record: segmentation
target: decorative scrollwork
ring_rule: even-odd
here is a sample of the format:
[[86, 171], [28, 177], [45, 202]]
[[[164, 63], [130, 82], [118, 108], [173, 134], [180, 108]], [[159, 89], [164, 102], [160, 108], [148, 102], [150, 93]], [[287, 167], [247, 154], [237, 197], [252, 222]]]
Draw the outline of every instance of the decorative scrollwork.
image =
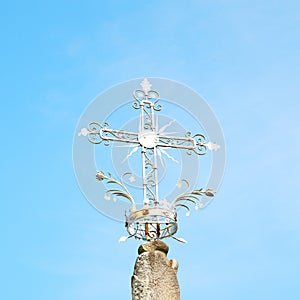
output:
[[152, 111], [151, 107], [152, 103], [148, 101], [144, 101], [146, 102], [143, 102], [142, 107], [144, 115], [143, 124], [143, 128], [147, 130], [153, 130], [154, 124], [153, 125], [152, 115]]
[[89, 123], [89, 124], [86, 132], [88, 136], [88, 140], [92, 143], [94, 144], [98, 144], [102, 143], [103, 139], [101, 137], [101, 133], [102, 129], [109, 126], [109, 125], [106, 121], [102, 126], [100, 123], [96, 122], [93, 122]]
[[109, 146], [110, 144], [109, 135], [107, 131], [103, 131], [103, 128], [101, 128], [100, 133], [100, 137], [102, 140], [101, 142], [105, 141], [104, 142], [103, 144], [106, 146]]
[[162, 105], [160, 104], [158, 104], [158, 102], [160, 98], [159, 92], [158, 92], [154, 90], [145, 91], [145, 90], [136, 89], [133, 93], [133, 98], [134, 96], [135, 102], [131, 105], [136, 109], [140, 109], [142, 105], [149, 105], [149, 107], [154, 107], [152, 108], [156, 111], [160, 111], [162, 109]]
[[100, 136], [100, 131], [102, 127], [99, 123], [95, 122], [93, 122], [88, 125], [88, 139], [91, 143], [96, 144], [98, 144], [102, 142], [102, 140]]
[[189, 191], [183, 193], [179, 195], [176, 199], [172, 201], [172, 204], [174, 208], [179, 207], [184, 207], [187, 211], [187, 217], [190, 213], [190, 209], [188, 205], [188, 201], [194, 204], [196, 210], [202, 207], [201, 202], [201, 197], [204, 196], [210, 197], [214, 197], [215, 193], [212, 189], [209, 188], [205, 190], [201, 189]]
[[101, 171], [98, 171], [96, 174], [96, 179], [99, 181], [105, 181], [109, 184], [113, 184], [122, 188], [113, 188], [106, 190], [106, 194], [108, 195], [110, 194], [117, 197], [122, 197], [128, 199], [132, 205], [132, 210], [135, 210], [135, 202], [133, 198], [128, 190], [124, 184], [113, 178], [111, 174], [105, 175], [105, 173]]
[[156, 230], [159, 228], [159, 224], [155, 223], [154, 224], [152, 223], [148, 223], [144, 224], [146, 225], [146, 230], [145, 235], [146, 233], [146, 239], [151, 240], [157, 239], [160, 235], [160, 230]]
[[207, 144], [203, 143], [205, 142], [205, 136], [201, 134], [197, 134], [192, 137], [191, 136], [191, 132], [187, 132], [184, 137], [159, 136], [158, 137], [158, 146], [163, 147], [168, 147], [182, 149], [186, 149], [188, 155], [192, 155], [192, 151], [198, 155], [204, 155], [207, 151]]
[[160, 111], [162, 109], [162, 105], [160, 104], [158, 104], [158, 102], [160, 98], [159, 92], [158, 92], [154, 90], [150, 90], [148, 93], [148, 99], [152, 101], [153, 109], [156, 111]]
[[158, 140], [159, 140], [158, 146], [165, 147], [177, 148], [182, 149], [193, 150], [195, 143], [193, 139], [188, 137], [184, 138], [180, 137], [162, 136], [158, 136]]
[[155, 179], [151, 178], [153, 179], [148, 179], [148, 182], [147, 182], [149, 186], [150, 186], [154, 187], [156, 184], [156, 183]]
[[146, 119], [145, 123], [144, 124], [144, 130], [149, 130], [149, 131], [153, 129], [153, 125], [151, 121], [151, 120]]
[[162, 105], [160, 104], [155, 105], [154, 103], [153, 109], [156, 111], [160, 111], [162, 109]]
[[154, 90], [150, 90], [148, 93], [148, 96], [147, 94], [149, 101], [150, 99], [153, 103], [157, 103], [160, 97], [160, 96], [158, 92]]
[[196, 154], [200, 155], [204, 155], [207, 151], [207, 147], [205, 143], [206, 138], [205, 137], [205, 136], [201, 134], [197, 134], [193, 136], [193, 137], [195, 141], [195, 146], [193, 150]]
[[[177, 230], [177, 223], [176, 212], [173, 210], [169, 210], [159, 207], [153, 207], [145, 208], [145, 207], [139, 210], [134, 211], [133, 210], [129, 216], [126, 215], [126, 224], [127, 230], [130, 235], [129, 237], [134, 237], [138, 239], [147, 240], [154, 240], [166, 238], [171, 236], [175, 234]], [[122, 242], [126, 240], [125, 238], [122, 238]]]
[[141, 104], [141, 102], [145, 101], [147, 99], [147, 95], [146, 94], [143, 90], [137, 89], [135, 91], [134, 89], [133, 95], [136, 100]]
[[106, 128], [102, 128], [100, 131], [100, 136], [103, 140], [108, 141], [113, 141], [130, 143], [134, 143], [138, 144], [139, 143], [138, 138], [138, 134], [121, 130], [117, 130]]
[[135, 109], [140, 109], [141, 107], [141, 101], [137, 99], [134, 99], [136, 100], [132, 103], [132, 107]]

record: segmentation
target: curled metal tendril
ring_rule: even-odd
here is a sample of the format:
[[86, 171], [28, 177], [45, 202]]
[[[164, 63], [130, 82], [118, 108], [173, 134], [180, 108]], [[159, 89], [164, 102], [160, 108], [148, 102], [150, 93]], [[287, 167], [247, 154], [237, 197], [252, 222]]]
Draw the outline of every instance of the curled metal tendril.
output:
[[[157, 238], [157, 230], [153, 229], [151, 231], [150, 229], [148, 233], [145, 234], [147, 235], [149, 239], [153, 239]], [[153, 225], [152, 226], [153, 228]]]
[[158, 104], [158, 102], [160, 98], [160, 96], [158, 92], [153, 90], [150, 90], [148, 94], [150, 99], [152, 100], [153, 104], [153, 109], [156, 111], [160, 111], [162, 109], [162, 105], [160, 104]]
[[150, 161], [146, 161], [145, 164], [146, 169], [151, 168], [152, 170], [153, 166], [153, 163]]
[[95, 133], [89, 133], [88, 136], [88, 141], [94, 144], [100, 144], [102, 141], [102, 139], [101, 139], [99, 134]]
[[91, 131], [95, 131], [99, 132], [101, 128], [104, 128], [109, 127], [109, 123], [107, 122], [106, 122], [101, 125], [100, 123], [96, 122], [92, 122], [88, 124], [88, 130]]
[[159, 99], [160, 96], [158, 92], [154, 90], [150, 90], [148, 93], [148, 99], [152, 101], [154, 103], [156, 103]]
[[131, 172], [125, 172], [121, 177], [121, 181], [123, 185], [124, 183], [124, 179], [127, 175], [128, 176], [130, 177], [135, 175]]
[[148, 173], [146, 177], [147, 177], [147, 186], [154, 186], [156, 185], [154, 173], [153, 171], [152, 171]]
[[138, 89], [134, 91], [133, 95], [135, 99], [139, 102], [141, 102], [147, 99], [147, 96], [143, 90]]
[[138, 232], [139, 230], [139, 226], [135, 227], [130, 226], [129, 228], [128, 224], [126, 224], [126, 226], [129, 234], [130, 234], [129, 238], [130, 237], [136, 236], [135, 237], [138, 238], [137, 236], [139, 236]]
[[107, 131], [102, 131], [101, 133], [103, 137], [108, 137], [109, 135]]
[[157, 104], [156, 106], [156, 102], [153, 107], [154, 110], [156, 111], [160, 111], [162, 109], [162, 105], [161, 104]]
[[156, 103], [159, 101], [160, 96], [158, 92], [154, 90], [150, 90], [147, 94], [142, 90], [138, 89], [134, 91], [133, 95], [136, 101], [132, 104], [133, 108], [138, 109], [140, 108], [142, 104], [141, 103], [143, 102], [147, 102], [148, 107], [152, 106], [155, 111], [159, 111], [162, 109], [162, 105]]
[[153, 109], [156, 111], [160, 111], [162, 109], [162, 105], [160, 104], [158, 104], [158, 102], [160, 98], [160, 96], [158, 92], [154, 90], [152, 90], [148, 92], [148, 97], [153, 103]]
[[153, 179], [149, 179], [148, 181], [148, 185], [153, 186], [157, 185], [156, 184], [155, 180]]
[[133, 103], [132, 106], [134, 109], [140, 109], [141, 108], [141, 104], [140, 100], [136, 99]]
[[206, 154], [207, 150], [207, 147], [204, 145], [197, 145], [194, 149], [193, 151], [198, 155], [202, 155]]
[[151, 130], [153, 126], [152, 127], [152, 123], [148, 122], [144, 124], [144, 129], [147, 130]]
[[185, 137], [190, 138], [191, 136], [191, 132], [186, 132]]
[[177, 183], [177, 187], [180, 188], [181, 188], [184, 183], [186, 188], [185, 191], [185, 192], [188, 191], [188, 190], [190, 186], [190, 184], [188, 180], [186, 179], [182, 179]]
[[109, 136], [108, 132], [102, 130], [101, 132], [100, 130], [100, 137], [102, 140], [101, 139], [101, 143], [102, 141], [105, 146], [109, 146], [110, 145], [110, 141], [109, 139], [105, 139], [102, 137], [107, 137]]
[[204, 135], [200, 134], [197, 134], [192, 137], [195, 139], [195, 140], [197, 144], [201, 144], [205, 142], [206, 139]]
[[90, 122], [88, 126], [88, 139], [91, 143], [96, 144], [98, 144], [102, 142], [102, 140], [100, 136], [100, 131], [102, 127], [99, 123], [95, 122]]
[[191, 155], [192, 155], [193, 150], [188, 149], [187, 151], [186, 149], [186, 154], [190, 156]]
[[152, 206], [153, 205], [155, 201], [155, 197], [153, 193], [152, 194], [151, 190], [148, 189], [147, 192], [147, 199], [149, 199], [149, 205]]
[[144, 101], [143, 105], [144, 103], [143, 108], [143, 110], [145, 114], [145, 116], [144, 116], [146, 120], [146, 122], [151, 122], [152, 120], [151, 112], [151, 108], [150, 104], [152, 103], [147, 102], [146, 104]]
[[100, 124], [97, 122], [92, 122], [88, 124], [88, 130], [92, 133], [99, 133], [102, 127], [101, 124]]
[[207, 147], [204, 143], [206, 139], [204, 135], [200, 134], [196, 134], [196, 135], [192, 137], [195, 139], [196, 144], [194, 150], [195, 153], [199, 155], [204, 155], [207, 151]]
[[144, 108], [145, 112], [149, 115], [149, 113], [146, 109], [150, 110], [151, 108], [152, 105], [153, 107], [153, 103], [150, 101], [146, 100], [142, 103], [144, 104]]
[[155, 154], [154, 153], [153, 149], [151, 148], [152, 149], [148, 149], [148, 153], [151, 155]]
[[103, 142], [104, 146], [109, 146], [110, 145], [110, 141], [108, 140], [104, 140], [104, 144]]
[[[96, 122], [92, 122], [88, 124], [88, 139], [90, 142], [94, 144], [98, 144], [102, 143], [103, 140], [101, 136], [101, 131], [104, 127], [108, 127], [109, 125], [106, 121], [102, 126], [100, 123]], [[104, 144], [107, 145], [106, 141]]]

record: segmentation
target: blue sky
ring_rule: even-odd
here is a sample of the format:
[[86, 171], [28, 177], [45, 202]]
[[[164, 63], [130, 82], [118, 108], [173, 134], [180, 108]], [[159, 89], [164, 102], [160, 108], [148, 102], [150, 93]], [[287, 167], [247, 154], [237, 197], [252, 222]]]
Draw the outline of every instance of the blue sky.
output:
[[121, 245], [116, 241], [124, 232], [123, 225], [99, 214], [86, 200], [78, 188], [72, 165], [72, 143], [77, 121], [87, 104], [100, 92], [120, 82], [141, 77], [159, 77], [172, 79], [184, 83], [203, 95], [218, 117], [224, 131], [227, 153], [226, 173], [221, 188], [216, 198], [208, 208], [192, 215], [179, 224], [189, 244], [183, 245], [170, 241], [170, 257], [179, 260], [179, 277], [182, 299], [234, 300], [239, 299], [299, 299], [300, 206], [297, 193], [299, 186], [299, 112], [300, 4], [296, 1], [172, 1], [54, 1], [12, 1], [1, 4], [1, 125], [2, 131], [1, 164], [2, 200], [1, 235], [1, 299], [81, 300], [86, 299], [130, 299], [130, 279], [139, 243], [133, 240]]

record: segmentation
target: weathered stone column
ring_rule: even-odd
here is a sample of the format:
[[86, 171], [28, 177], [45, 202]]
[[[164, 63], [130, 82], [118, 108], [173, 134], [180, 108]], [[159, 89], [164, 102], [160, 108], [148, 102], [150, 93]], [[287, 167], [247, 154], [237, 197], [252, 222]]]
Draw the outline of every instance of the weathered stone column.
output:
[[175, 259], [167, 260], [167, 254], [169, 249], [168, 245], [163, 242], [158, 240], [145, 243], [140, 246], [138, 250], [139, 255], [136, 261], [131, 282], [132, 292], [132, 300], [180, 300], [180, 290], [176, 274], [179, 265]]

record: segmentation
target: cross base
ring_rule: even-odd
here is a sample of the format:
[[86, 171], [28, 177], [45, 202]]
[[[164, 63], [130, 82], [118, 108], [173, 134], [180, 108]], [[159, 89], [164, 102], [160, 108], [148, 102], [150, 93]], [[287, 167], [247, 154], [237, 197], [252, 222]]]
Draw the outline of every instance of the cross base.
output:
[[131, 212], [130, 216], [126, 216], [126, 227], [128, 232], [130, 236], [140, 240], [151, 241], [165, 238], [173, 236], [177, 231], [177, 215], [175, 209], [168, 209], [161, 207], [149, 207], [145, 206], [141, 209]]

